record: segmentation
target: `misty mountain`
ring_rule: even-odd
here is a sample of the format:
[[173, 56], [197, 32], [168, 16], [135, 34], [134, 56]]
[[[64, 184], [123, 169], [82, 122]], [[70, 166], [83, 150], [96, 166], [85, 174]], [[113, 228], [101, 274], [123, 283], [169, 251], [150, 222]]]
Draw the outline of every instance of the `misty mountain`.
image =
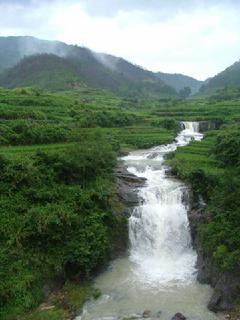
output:
[[38, 55], [32, 55], [24, 58], [12, 68], [9, 69], [1, 74], [0, 75], [0, 86], [9, 88], [22, 87], [26, 87], [31, 86], [38, 87], [42, 89], [55, 90], [60, 90], [69, 89], [84, 85], [82, 80], [79, 76], [76, 70], [76, 66], [70, 61], [65, 58], [60, 57], [52, 54], [42, 54]]
[[222, 89], [226, 87], [240, 87], [240, 61], [237, 61], [232, 65], [227, 68], [226, 69], [215, 76], [206, 80], [200, 89], [200, 93], [203, 94], [210, 94], [215, 92], [220, 89]]
[[203, 81], [200, 81], [188, 76], [180, 74], [172, 74], [160, 72], [156, 73], [158, 77], [168, 85], [175, 88], [177, 92], [178, 92], [184, 88], [184, 87], [188, 87], [191, 89], [191, 93], [194, 94], [198, 92], [200, 88], [203, 83]]
[[[120, 58], [105, 54], [96, 53], [86, 48], [70, 45], [57, 41], [40, 40], [32, 37], [0, 37], [0, 70], [2, 73], [0, 81], [0, 86], [10, 87], [32, 85], [60, 90], [65, 88], [72, 82], [80, 82], [93, 87], [105, 89], [121, 94], [133, 94], [163, 96], [176, 96], [176, 90], [169, 86], [153, 73]], [[57, 74], [61, 74], [64, 78], [63, 81], [57, 81], [49, 86], [51, 77], [57, 80]], [[52, 61], [52, 69], [48, 69], [49, 59]], [[63, 76], [65, 69], [67, 76]], [[43, 54], [51, 54], [48, 57]]]

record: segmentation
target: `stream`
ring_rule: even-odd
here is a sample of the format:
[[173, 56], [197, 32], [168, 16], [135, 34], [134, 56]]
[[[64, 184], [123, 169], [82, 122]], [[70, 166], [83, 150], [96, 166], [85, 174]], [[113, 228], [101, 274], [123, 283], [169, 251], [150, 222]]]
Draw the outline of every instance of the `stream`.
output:
[[143, 318], [143, 313], [146, 309], [151, 311], [150, 318], [168, 320], [172, 318], [175, 313], [180, 312], [191, 320], [213, 320], [218, 318], [206, 308], [212, 292], [209, 286], [198, 283], [196, 279], [196, 267], [197, 253], [192, 249], [187, 212], [187, 202], [182, 200], [187, 196], [188, 190], [182, 182], [167, 175], [167, 168], [164, 164], [164, 155], [173, 151], [177, 148], [188, 144], [192, 139], [201, 140], [203, 136], [198, 130], [199, 126], [198, 122], [183, 122], [184, 129], [179, 133], [174, 142], [149, 149], [135, 151], [122, 158], [129, 172], [147, 179], [144, 187], [139, 190], [139, 197], [142, 201], [139, 206], [135, 207], [129, 220], [129, 230], [130, 246], [128, 256], [114, 260], [109, 268], [95, 279], [95, 285], [101, 290], [102, 295], [99, 299], [85, 303], [82, 314], [75, 319], [82, 320], [106, 320]]

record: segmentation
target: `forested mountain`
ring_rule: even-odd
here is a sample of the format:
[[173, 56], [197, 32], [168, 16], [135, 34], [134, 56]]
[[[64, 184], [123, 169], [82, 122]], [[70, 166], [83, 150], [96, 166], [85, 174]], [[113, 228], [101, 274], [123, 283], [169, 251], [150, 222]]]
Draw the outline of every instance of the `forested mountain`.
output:
[[62, 58], [52, 54], [41, 54], [39, 55], [33, 55], [22, 59], [15, 67], [11, 68], [3, 73], [0, 77], [0, 86], [11, 88], [20, 87], [24, 87], [35, 86], [44, 89], [57, 90], [78, 87], [84, 83], [79, 76], [73, 63], [65, 58]]
[[[86, 48], [64, 44], [63, 42], [41, 40], [30, 37], [9, 37], [5, 38], [0, 38], [0, 69], [2, 72], [0, 85], [10, 87], [29, 85], [35, 85], [48, 89], [49, 81], [52, 76], [55, 80], [51, 79], [51, 88], [56, 90], [65, 88], [67, 83], [74, 81], [79, 81], [93, 87], [105, 89], [122, 94], [138, 94], [160, 96], [176, 96], [175, 89], [167, 85], [153, 73], [130, 63], [123, 59], [104, 54], [95, 53]], [[53, 82], [57, 79], [57, 75], [62, 75], [65, 77], [58, 83]], [[48, 68], [50, 58], [52, 66]], [[52, 56], [46, 56], [41, 54], [51, 54]], [[50, 75], [50, 70], [55, 72]], [[29, 58], [32, 54], [34, 57]], [[64, 74], [65, 70], [67, 74]]]
[[240, 61], [237, 61], [232, 65], [212, 78], [208, 79], [205, 81], [200, 89], [200, 93], [206, 94], [215, 92], [216, 90], [225, 88], [226, 87], [240, 87]]
[[198, 92], [200, 90], [199, 89], [203, 83], [203, 81], [200, 81], [188, 76], [180, 74], [172, 74], [160, 72], [158, 72], [157, 75], [160, 79], [164, 81], [166, 84], [175, 88], [177, 92], [178, 92], [186, 87], [188, 87], [191, 89], [191, 93], [194, 94]]

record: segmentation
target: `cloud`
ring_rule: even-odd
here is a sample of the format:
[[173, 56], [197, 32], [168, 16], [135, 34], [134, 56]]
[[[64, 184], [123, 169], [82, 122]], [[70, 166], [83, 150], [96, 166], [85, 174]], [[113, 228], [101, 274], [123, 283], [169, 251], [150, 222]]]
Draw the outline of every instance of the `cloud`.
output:
[[175, 72], [188, 74], [203, 79], [213, 75], [230, 65], [240, 57], [240, 22], [239, 18], [240, 6], [231, 0], [221, 1], [161, 1], [149, 0], [127, 1], [105, 0], [99, 1], [95, 0], [81, 1], [11, 1], [0, 1], [0, 12], [5, 12], [0, 22], [1, 35], [31, 35], [42, 38], [60, 40], [72, 44], [83, 45], [97, 51], [110, 53], [127, 59], [154, 71]]

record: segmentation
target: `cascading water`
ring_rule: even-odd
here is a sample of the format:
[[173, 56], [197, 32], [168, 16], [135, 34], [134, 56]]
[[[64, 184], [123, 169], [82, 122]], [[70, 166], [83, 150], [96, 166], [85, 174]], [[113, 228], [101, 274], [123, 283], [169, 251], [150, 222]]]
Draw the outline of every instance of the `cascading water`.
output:
[[[186, 205], [182, 200], [185, 189], [184, 185], [180, 182], [166, 177], [166, 168], [163, 164], [164, 160], [164, 155], [175, 150], [179, 146], [187, 145], [192, 139], [202, 140], [202, 134], [198, 133], [198, 125], [194, 122], [183, 122], [185, 129], [177, 136], [176, 141], [166, 146], [160, 146], [152, 149], [146, 152], [136, 161], [135, 155], [131, 154], [123, 159], [129, 164], [128, 170], [138, 176], [146, 177], [147, 181], [147, 186], [140, 190], [140, 197], [144, 200], [144, 204], [135, 208], [132, 215], [129, 220], [129, 231], [131, 247], [130, 254], [130, 258], [136, 265], [135, 272], [139, 274], [139, 279], [147, 285], [155, 286], [159, 289], [176, 285], [185, 285], [193, 280], [195, 276], [196, 253], [191, 247], [191, 240], [189, 230]], [[144, 168], [141, 167], [143, 161], [145, 165]], [[147, 158], [151, 160], [146, 164]]]
[[199, 122], [182, 122], [183, 126], [185, 130], [189, 130], [194, 132], [196, 132], [194, 133], [199, 132]]
[[134, 174], [146, 178], [146, 185], [138, 192], [143, 203], [135, 208], [129, 220], [129, 227], [130, 249], [129, 256], [115, 260], [109, 269], [96, 279], [96, 285], [103, 293], [102, 297], [96, 301], [92, 301], [85, 304], [82, 315], [77, 318], [84, 320], [96, 319], [109, 320], [121, 319], [133, 315], [139, 317], [145, 309], [151, 310], [154, 318], [161, 314], [160, 319], [167, 320], [175, 313], [180, 311], [193, 320], [212, 320], [217, 318], [207, 310], [206, 305], [212, 290], [207, 286], [200, 285], [196, 280], [196, 253], [192, 248], [187, 213], [187, 205], [183, 199], [187, 191], [185, 185], [179, 181], [167, 176], [164, 161], [164, 155], [175, 150], [179, 146], [183, 146], [189, 143], [192, 139], [201, 140], [203, 136], [198, 131], [198, 122], [183, 122], [184, 130], [182, 130], [173, 143], [153, 148], [149, 150], [142, 150], [131, 153], [123, 159], [129, 171]]

